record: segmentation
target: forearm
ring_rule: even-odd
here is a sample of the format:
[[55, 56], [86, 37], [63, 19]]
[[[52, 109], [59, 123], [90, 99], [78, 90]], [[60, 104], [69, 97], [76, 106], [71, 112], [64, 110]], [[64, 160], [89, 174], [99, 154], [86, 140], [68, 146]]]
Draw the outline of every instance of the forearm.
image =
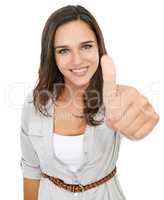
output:
[[40, 181], [39, 180], [35, 180], [24, 178], [23, 184], [24, 190], [24, 200], [38, 200], [38, 193]]

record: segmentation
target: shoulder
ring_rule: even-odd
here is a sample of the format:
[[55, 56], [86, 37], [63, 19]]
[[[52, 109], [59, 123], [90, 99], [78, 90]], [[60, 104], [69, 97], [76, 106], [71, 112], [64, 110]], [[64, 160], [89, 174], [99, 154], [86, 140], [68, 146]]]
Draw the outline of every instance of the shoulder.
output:
[[28, 114], [33, 107], [33, 92], [31, 91], [28, 93], [27, 94], [24, 100], [22, 107], [22, 114], [23, 116]]
[[116, 141], [120, 143], [120, 140], [121, 142], [123, 136], [120, 132], [109, 127], [107, 125], [105, 122], [105, 120], [102, 122], [103, 123], [97, 126], [95, 126], [94, 130], [96, 138], [101, 141], [102, 140], [104, 140], [104, 143], [111, 141]]
[[26, 94], [28, 95], [26, 95], [24, 100], [23, 103], [21, 110], [21, 123], [23, 127], [27, 130], [28, 128], [28, 124], [30, 119], [31, 121], [33, 114], [35, 111], [33, 103], [33, 92], [31, 91]]

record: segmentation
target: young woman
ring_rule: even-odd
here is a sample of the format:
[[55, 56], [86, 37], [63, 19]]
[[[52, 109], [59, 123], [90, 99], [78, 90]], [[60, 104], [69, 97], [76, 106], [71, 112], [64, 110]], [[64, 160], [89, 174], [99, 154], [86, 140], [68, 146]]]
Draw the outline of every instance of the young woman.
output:
[[116, 84], [116, 78], [115, 67], [111, 58], [107, 54], [102, 33], [94, 17], [83, 6], [66, 6], [55, 11], [48, 19], [43, 30], [42, 39], [41, 59], [39, 71], [39, 77], [36, 85], [33, 91], [27, 96], [22, 110], [21, 125], [21, 147], [22, 151], [21, 166], [24, 179], [24, 200], [51, 200], [55, 199], [70, 200], [74, 199], [97, 200], [125, 200], [116, 172], [116, 164], [118, 157], [120, 143], [123, 136], [133, 140], [137, 140], [146, 136], [153, 128], [157, 124], [159, 117], [148, 100], [133, 87], [120, 85]]

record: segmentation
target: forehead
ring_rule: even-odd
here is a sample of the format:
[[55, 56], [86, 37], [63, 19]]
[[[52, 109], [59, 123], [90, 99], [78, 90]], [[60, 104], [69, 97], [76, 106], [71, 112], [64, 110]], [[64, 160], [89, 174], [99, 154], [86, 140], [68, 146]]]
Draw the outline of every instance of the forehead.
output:
[[60, 44], [66, 45], [70, 45], [83, 42], [89, 40], [91, 40], [96, 41], [96, 37], [94, 32], [93, 31], [87, 23], [81, 20], [75, 20], [77, 21], [66, 22], [68, 23], [64, 24], [57, 28], [54, 38], [54, 41], [55, 45], [62, 45]]

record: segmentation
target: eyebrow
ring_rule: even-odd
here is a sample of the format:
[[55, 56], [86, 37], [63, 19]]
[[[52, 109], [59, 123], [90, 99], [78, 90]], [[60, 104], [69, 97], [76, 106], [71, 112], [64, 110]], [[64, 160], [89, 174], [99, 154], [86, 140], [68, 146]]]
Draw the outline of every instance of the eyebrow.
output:
[[[70, 46], [66, 45], [60, 45], [58, 46], [54, 46], [55, 49], [60, 48], [68, 48]], [[88, 41], [82, 42], [79, 44], [83, 44], [94, 43], [96, 41], [90, 40]]]

